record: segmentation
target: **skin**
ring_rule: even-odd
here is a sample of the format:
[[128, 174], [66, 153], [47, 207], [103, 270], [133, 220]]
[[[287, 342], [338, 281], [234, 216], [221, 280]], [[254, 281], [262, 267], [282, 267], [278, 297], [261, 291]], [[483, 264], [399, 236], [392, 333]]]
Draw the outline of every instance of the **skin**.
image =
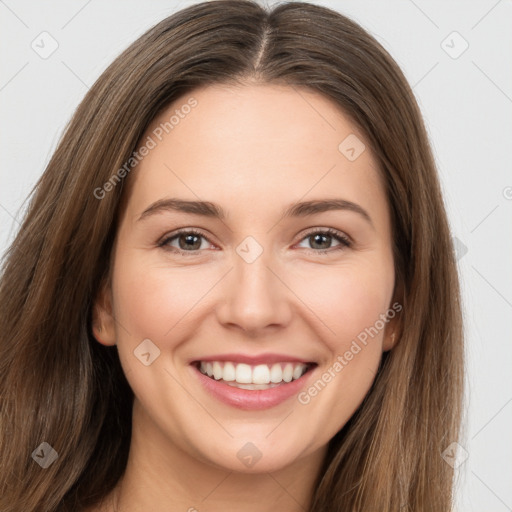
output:
[[[142, 140], [193, 96], [199, 103], [149, 153], [129, 176], [115, 244], [111, 285], [103, 288], [95, 304], [94, 333], [100, 343], [117, 345], [121, 362], [135, 395], [131, 449], [125, 477], [112, 494], [121, 512], [158, 511], [301, 511], [308, 506], [328, 441], [340, 430], [361, 403], [373, 382], [383, 351], [392, 349], [394, 321], [390, 321], [306, 406], [295, 397], [267, 410], [245, 411], [221, 403], [202, 389], [188, 362], [202, 356], [232, 352], [246, 354], [285, 353], [317, 362], [315, 382], [349, 348], [353, 340], [392, 306], [395, 282], [389, 209], [377, 163], [363, 135], [333, 102], [318, 94], [283, 86], [248, 84], [237, 86], [206, 86], [175, 102], [153, 122]], [[222, 220], [184, 212], [163, 211], [140, 220], [141, 213], [158, 199], [169, 198], [210, 201], [222, 207], [228, 216]], [[303, 217], [281, 218], [281, 211], [295, 201], [340, 198], [356, 203], [371, 216], [372, 225], [356, 212], [336, 209]], [[199, 238], [197, 253], [180, 255], [157, 244], [180, 228], [197, 228], [210, 240]], [[350, 133], [366, 143], [366, 150], [354, 161], [349, 161], [337, 148]], [[309, 232], [321, 232], [330, 227], [349, 237], [353, 246], [344, 248], [334, 237], [318, 242], [328, 251], [322, 255]], [[143, 339], [149, 339], [161, 350], [158, 358], [145, 367], [133, 353]], [[235, 250], [250, 235], [263, 247], [263, 254], [249, 264]], [[249, 441], [263, 454], [251, 469], [242, 464], [236, 453]], [[179, 249], [179, 237], [167, 245]], [[105, 510], [116, 510], [109, 499]]]

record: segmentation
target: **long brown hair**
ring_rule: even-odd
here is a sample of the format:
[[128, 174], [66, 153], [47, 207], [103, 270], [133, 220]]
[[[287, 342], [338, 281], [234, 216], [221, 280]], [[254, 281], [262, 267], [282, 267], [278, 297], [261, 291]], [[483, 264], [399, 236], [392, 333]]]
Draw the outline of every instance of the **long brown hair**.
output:
[[[73, 512], [97, 503], [117, 485], [126, 465], [131, 432], [132, 392], [120, 366], [116, 348], [101, 346], [91, 332], [91, 307], [101, 283], [108, 277], [124, 180], [99, 199], [95, 193], [128, 161], [149, 124], [166, 105], [197, 87], [217, 83], [276, 83], [320, 93], [334, 101], [361, 129], [378, 160], [391, 210], [397, 286], [402, 306], [398, 344], [384, 356], [370, 393], [347, 424], [330, 442], [328, 454], [318, 479], [309, 511], [449, 512], [453, 493], [453, 470], [440, 453], [460, 436], [463, 383], [463, 340], [458, 278], [448, 223], [433, 158], [419, 108], [402, 72], [378, 42], [355, 23], [333, 10], [303, 2], [278, 3], [271, 11], [249, 0], [217, 0], [193, 5], [163, 20], [126, 49], [97, 80], [77, 109], [43, 175], [32, 192], [29, 207], [19, 232], [4, 258], [0, 288], [0, 511], [5, 512]], [[44, 470], [30, 455], [46, 441], [59, 456]]]

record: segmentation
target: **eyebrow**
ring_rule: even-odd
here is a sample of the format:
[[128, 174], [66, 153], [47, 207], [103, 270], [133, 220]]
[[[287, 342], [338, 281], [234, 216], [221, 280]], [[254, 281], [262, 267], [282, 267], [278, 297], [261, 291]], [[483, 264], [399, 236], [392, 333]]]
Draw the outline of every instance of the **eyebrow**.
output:
[[[224, 210], [217, 204], [207, 201], [201, 201], [185, 200], [173, 198], [164, 198], [153, 203], [143, 211], [138, 220], [142, 220], [152, 215], [166, 211], [175, 211], [199, 215], [207, 217], [225, 220], [227, 216]], [[328, 211], [339, 210], [350, 211], [358, 214], [362, 217], [373, 227], [374, 227], [371, 217], [366, 210], [356, 203], [343, 199], [333, 198], [335, 199], [316, 200], [294, 203], [287, 207], [282, 214], [282, 218], [297, 217], [304, 217]]]

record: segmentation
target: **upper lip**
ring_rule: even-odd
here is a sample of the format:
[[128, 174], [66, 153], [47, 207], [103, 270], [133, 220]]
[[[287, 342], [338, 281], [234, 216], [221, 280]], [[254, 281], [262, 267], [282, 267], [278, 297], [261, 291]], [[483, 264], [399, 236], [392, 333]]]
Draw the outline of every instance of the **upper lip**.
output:
[[270, 364], [282, 362], [311, 363], [314, 361], [306, 359], [285, 354], [267, 353], [256, 355], [236, 354], [232, 353], [230, 354], [219, 354], [197, 358], [192, 360], [191, 363], [196, 363], [202, 361], [206, 362], [211, 361], [242, 363], [250, 365], [266, 364]]

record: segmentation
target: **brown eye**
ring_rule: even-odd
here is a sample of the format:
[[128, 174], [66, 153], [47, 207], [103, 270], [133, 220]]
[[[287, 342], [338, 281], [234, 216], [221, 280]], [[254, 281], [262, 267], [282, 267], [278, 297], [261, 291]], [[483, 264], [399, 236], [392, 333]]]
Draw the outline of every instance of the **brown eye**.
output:
[[181, 233], [177, 238], [179, 243], [179, 248], [185, 250], [196, 250], [200, 249], [201, 245], [201, 237], [194, 234], [190, 234], [186, 235]]
[[199, 232], [192, 230], [186, 230], [170, 235], [157, 245], [167, 250], [183, 253], [188, 252], [193, 252], [208, 248], [211, 244], [205, 236]]
[[311, 247], [315, 249], [327, 249], [331, 246], [332, 240], [332, 236], [321, 233], [316, 234], [308, 236], [310, 243]]
[[305, 249], [310, 249], [320, 254], [346, 248], [351, 246], [350, 240], [340, 232], [339, 232], [330, 228], [328, 229], [312, 231], [303, 238], [301, 242], [304, 241], [310, 246]]

